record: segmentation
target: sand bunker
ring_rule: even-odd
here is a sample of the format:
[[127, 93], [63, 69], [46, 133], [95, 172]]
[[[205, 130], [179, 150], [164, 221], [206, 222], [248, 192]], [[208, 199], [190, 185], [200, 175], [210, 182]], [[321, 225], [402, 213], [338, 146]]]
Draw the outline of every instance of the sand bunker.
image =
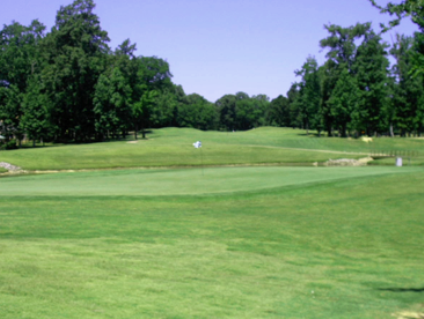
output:
[[424, 319], [424, 313], [410, 312], [400, 312], [402, 313], [398, 313], [394, 314], [394, 318], [395, 317], [399, 319]]
[[355, 159], [345, 159], [347, 158], [339, 159], [334, 159], [336, 160], [331, 159], [323, 164], [326, 166], [364, 166], [368, 164], [368, 162], [370, 162], [374, 160], [370, 157], [366, 157], [357, 160]]

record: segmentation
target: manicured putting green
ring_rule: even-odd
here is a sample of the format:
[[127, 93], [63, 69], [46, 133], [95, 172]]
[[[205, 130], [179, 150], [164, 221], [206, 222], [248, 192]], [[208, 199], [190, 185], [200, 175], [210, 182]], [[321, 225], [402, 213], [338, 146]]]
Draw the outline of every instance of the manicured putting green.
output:
[[261, 190], [281, 187], [365, 176], [422, 171], [420, 167], [406, 167], [402, 168], [390, 167], [295, 167], [235, 167], [231, 168], [179, 169], [169, 170], [133, 170], [62, 173], [43, 175], [30, 175], [17, 178], [2, 178], [0, 185], [0, 196], [32, 196], [36, 195], [53, 196], [95, 196], [148, 195], [188, 195], [218, 193], [229, 193]]

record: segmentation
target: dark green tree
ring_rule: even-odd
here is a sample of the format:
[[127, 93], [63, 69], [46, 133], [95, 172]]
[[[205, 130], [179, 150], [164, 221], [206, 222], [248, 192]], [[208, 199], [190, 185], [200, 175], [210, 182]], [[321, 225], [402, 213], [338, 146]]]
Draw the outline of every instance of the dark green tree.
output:
[[355, 61], [358, 48], [356, 42], [363, 37], [371, 28], [371, 23], [357, 23], [356, 25], [345, 28], [337, 25], [330, 24], [325, 26], [330, 35], [326, 38], [320, 41], [321, 48], [329, 50], [326, 56], [328, 60], [320, 69], [322, 93], [322, 118], [323, 124], [329, 136], [332, 136], [335, 123], [334, 113], [329, 102], [336, 84], [344, 69], [347, 69], [351, 76], [354, 76], [352, 68]]
[[215, 102], [219, 115], [219, 119], [220, 127], [228, 131], [236, 130], [236, 103], [237, 99], [235, 95], [231, 94], [227, 94], [222, 97]]
[[29, 78], [27, 89], [23, 97], [23, 102], [22, 106], [23, 114], [20, 123], [20, 127], [24, 133], [28, 136], [29, 139], [33, 140], [33, 146], [35, 146], [36, 141], [39, 140], [44, 143], [45, 140], [51, 138], [55, 132], [56, 129], [51, 122], [51, 109], [50, 102], [46, 95], [42, 91], [42, 87], [41, 80], [39, 75], [34, 75]]
[[130, 121], [132, 109], [132, 103], [131, 99], [132, 91], [125, 78], [117, 67], [115, 67], [109, 76], [102, 74], [99, 78], [94, 97], [94, 112], [96, 115], [96, 120], [95, 125], [96, 131], [101, 137], [101, 139], [110, 137], [110, 134], [116, 138], [121, 133], [125, 138], [125, 134]]
[[169, 68], [169, 64], [162, 59], [155, 57], [137, 57], [132, 59], [134, 70], [136, 77], [130, 83], [133, 92], [132, 97], [133, 105], [131, 122], [136, 134], [137, 130], [141, 129], [143, 137], [144, 139], [146, 135], [146, 129], [153, 126], [155, 118], [153, 117], [157, 101], [162, 92], [172, 88], [172, 84], [171, 79], [172, 75]]
[[379, 1], [373, 0], [369, 0], [373, 5], [379, 9], [381, 13], [388, 14], [395, 17], [390, 21], [388, 26], [381, 23], [382, 31], [385, 32], [395, 26], [399, 25], [400, 21], [406, 17], [410, 17], [412, 21], [419, 27], [420, 31], [415, 34], [415, 38], [417, 50], [413, 57], [413, 70], [415, 74], [424, 73], [424, 4], [423, 0], [403, 0], [398, 3], [388, 2], [383, 6], [379, 4]]
[[203, 130], [207, 130], [216, 129], [217, 126], [218, 114], [214, 105], [214, 104], [206, 100], [204, 97], [197, 94], [191, 94], [186, 96], [185, 103], [180, 104], [178, 112], [178, 122], [181, 127], [191, 127]]
[[414, 48], [414, 38], [397, 35], [397, 41], [392, 48], [390, 52], [396, 60], [396, 64], [393, 66], [392, 70], [395, 77], [395, 81], [393, 99], [393, 107], [391, 120], [391, 124], [393, 124], [401, 131], [401, 135], [410, 134], [419, 128], [419, 105], [424, 92], [422, 84], [423, 82], [422, 75], [413, 76], [411, 71], [414, 66], [413, 62]]
[[355, 123], [357, 131], [364, 132], [370, 136], [379, 132], [387, 131], [387, 123], [385, 123], [384, 110], [386, 108], [388, 95], [388, 69], [389, 63], [386, 50], [387, 45], [382, 42], [381, 37], [371, 31], [366, 34], [363, 43], [359, 46], [353, 68], [356, 75], [358, 87], [360, 91], [359, 95], [357, 111], [353, 119]]
[[315, 58], [309, 57], [300, 70], [296, 71], [296, 75], [301, 77], [299, 95], [295, 103], [298, 113], [297, 120], [302, 128], [306, 129], [308, 135], [309, 133], [309, 129], [316, 129], [320, 132], [323, 128], [323, 124], [321, 112], [321, 103], [322, 101], [321, 88], [317, 62]]
[[20, 126], [19, 126], [22, 115], [22, 103], [24, 94], [20, 91], [18, 87], [14, 85], [10, 85], [9, 87], [0, 87], [0, 120], [2, 124], [2, 136], [3, 134], [8, 142], [10, 135], [21, 135]]
[[296, 127], [300, 127], [300, 125], [297, 120], [299, 117], [299, 110], [297, 106], [297, 102], [300, 96], [300, 84], [296, 82], [292, 84], [290, 88], [287, 92], [287, 97], [289, 106], [290, 118], [290, 126], [294, 128]]
[[334, 119], [334, 124], [342, 137], [347, 137], [347, 132], [351, 130], [352, 115], [357, 111], [358, 100], [360, 92], [355, 77], [353, 77], [347, 68], [342, 70], [339, 78], [328, 102], [331, 107], [331, 114]]
[[265, 113], [267, 108], [269, 104], [269, 98], [265, 95], [260, 95], [249, 97], [245, 92], [240, 92], [236, 94], [236, 122], [235, 126], [237, 130], [246, 130], [254, 128], [263, 125], [265, 120]]
[[45, 27], [35, 19], [31, 24], [27, 27], [15, 22], [10, 25], [5, 25], [0, 32], [0, 91], [1, 98], [0, 105], [0, 121], [2, 121], [3, 132], [7, 138], [12, 134], [21, 142], [22, 134], [20, 123], [23, 113], [22, 106], [23, 96], [27, 88], [28, 80], [31, 75], [40, 72], [41, 61], [39, 49], [39, 42], [43, 39]]
[[173, 84], [172, 86], [163, 90], [157, 97], [155, 102], [155, 106], [151, 113], [151, 123], [152, 127], [163, 127], [180, 126], [177, 120], [178, 116], [178, 110], [181, 104], [184, 103], [185, 96], [184, 92], [180, 86], [179, 87]]
[[289, 100], [284, 95], [279, 95], [276, 99], [271, 100], [270, 104], [266, 113], [266, 123], [271, 126], [290, 127], [291, 125], [291, 116]]
[[100, 75], [104, 72], [107, 62], [107, 55], [110, 51], [107, 45], [109, 39], [107, 33], [101, 29], [99, 19], [93, 12], [95, 5], [92, 0], [76, 0], [70, 5], [61, 7], [56, 16], [56, 22], [50, 33], [44, 39], [42, 47], [46, 65], [43, 72], [43, 79], [46, 85], [46, 92], [53, 105], [53, 121], [59, 128], [59, 138], [63, 140], [70, 140], [89, 141], [95, 134], [95, 118], [93, 103], [96, 85]]

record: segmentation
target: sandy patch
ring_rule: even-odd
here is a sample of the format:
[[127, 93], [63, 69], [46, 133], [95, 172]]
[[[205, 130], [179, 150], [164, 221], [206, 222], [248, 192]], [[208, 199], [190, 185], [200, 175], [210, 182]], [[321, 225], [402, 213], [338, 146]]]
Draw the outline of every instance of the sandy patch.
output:
[[334, 159], [336, 160], [331, 159], [323, 164], [326, 166], [362, 166], [367, 165], [367, 163], [372, 161], [374, 160], [370, 157], [366, 157], [357, 160], [355, 159], [348, 159], [344, 158], [340, 159]]
[[410, 312], [400, 312], [402, 313], [397, 313], [392, 316], [394, 316], [398, 319], [424, 319], [424, 313]]
[[361, 140], [366, 143], [373, 142], [373, 139], [370, 137], [362, 137]]
[[137, 141], [130, 141], [126, 143], [130, 144], [136, 144], [139, 142]]

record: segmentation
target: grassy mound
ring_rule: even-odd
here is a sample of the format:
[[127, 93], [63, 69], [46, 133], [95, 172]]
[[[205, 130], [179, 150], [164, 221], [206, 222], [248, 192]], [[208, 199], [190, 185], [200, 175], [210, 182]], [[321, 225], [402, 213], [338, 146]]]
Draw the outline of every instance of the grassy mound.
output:
[[[0, 160], [19, 166], [27, 170], [103, 169], [112, 168], [182, 166], [261, 164], [310, 165], [315, 162], [323, 163], [330, 159], [347, 158], [357, 159], [366, 156], [370, 153], [389, 152], [412, 150], [416, 153], [411, 163], [417, 165], [424, 164], [424, 139], [399, 139], [379, 138], [370, 143], [365, 143], [359, 139], [348, 139], [307, 136], [304, 131], [284, 128], [272, 128], [266, 127], [244, 132], [205, 132], [192, 129], [164, 128], [152, 131], [147, 140], [131, 141], [110, 142], [79, 145], [63, 145], [45, 148], [28, 149], [0, 152]], [[200, 139], [203, 144], [203, 148], [199, 150], [193, 148], [192, 143]], [[381, 164], [394, 165], [394, 160], [390, 158]]]

